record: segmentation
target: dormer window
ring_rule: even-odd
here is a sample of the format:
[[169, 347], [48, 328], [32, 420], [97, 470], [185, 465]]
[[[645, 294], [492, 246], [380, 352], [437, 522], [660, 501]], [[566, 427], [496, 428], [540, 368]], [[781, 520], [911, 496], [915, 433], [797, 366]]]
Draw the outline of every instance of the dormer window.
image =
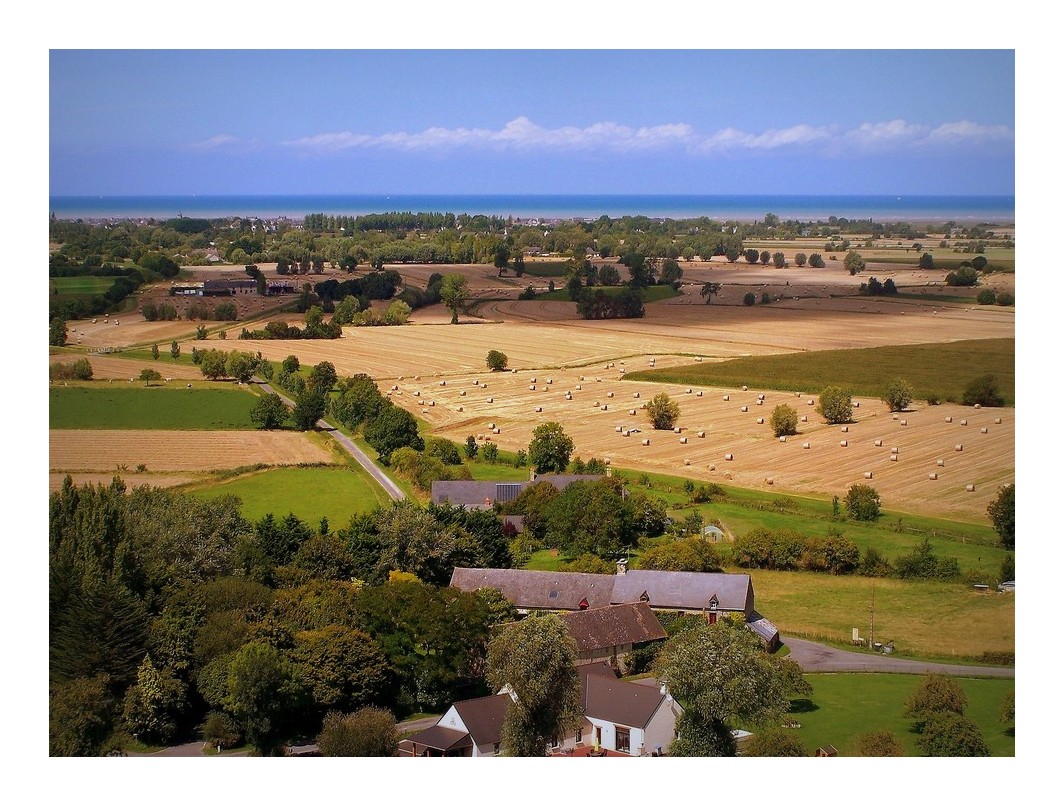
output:
[[638, 599], [642, 602], [649, 602], [650, 598], [648, 592], [644, 590]]
[[579, 603], [579, 610], [586, 610], [589, 608], [589, 604], [588, 599], [584, 596]]

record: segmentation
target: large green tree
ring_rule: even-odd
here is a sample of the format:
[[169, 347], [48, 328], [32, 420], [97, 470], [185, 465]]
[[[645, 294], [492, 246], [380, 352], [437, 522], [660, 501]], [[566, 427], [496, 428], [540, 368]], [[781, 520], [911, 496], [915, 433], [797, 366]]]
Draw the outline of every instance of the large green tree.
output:
[[670, 398], [666, 392], [659, 392], [647, 404], [646, 412], [651, 423], [655, 429], [664, 430], [671, 430], [680, 416], [680, 407], [678, 403]]
[[458, 316], [469, 296], [466, 278], [462, 274], [452, 273], [444, 276], [440, 289], [440, 299], [451, 312], [452, 316], [451, 321], [452, 325], [458, 323]]
[[281, 654], [276, 648], [266, 643], [252, 642], [242, 647], [229, 664], [227, 679], [227, 693], [224, 699], [224, 707], [240, 724], [247, 739], [260, 755], [275, 755], [279, 753], [306, 698], [306, 693], [298, 678], [298, 672]]
[[691, 628], [676, 634], [666, 641], [655, 664], [655, 675], [685, 709], [678, 726], [679, 736], [668, 751], [674, 755], [735, 755], [736, 749], [730, 730], [741, 722], [745, 725], [767, 725], [781, 717], [789, 708], [787, 678], [765, 650], [758, 637], [737, 620], [724, 618], [712, 625], [701, 621]]
[[537, 473], [562, 473], [568, 466], [570, 457], [574, 448], [573, 440], [565, 433], [559, 422], [551, 421], [535, 426], [528, 448], [528, 457]]
[[922, 732], [930, 720], [936, 715], [946, 713], [963, 716], [967, 707], [967, 696], [954, 678], [944, 674], [932, 673], [925, 676], [906, 701], [905, 716], [913, 720], [913, 729], [917, 732]]
[[552, 739], [561, 739], [578, 727], [581, 719], [580, 686], [576, 664], [578, 653], [575, 641], [561, 620], [554, 614], [525, 618], [501, 630], [490, 643], [487, 664], [488, 680], [496, 690], [507, 687], [514, 692], [515, 701], [507, 710], [502, 733], [504, 753], [509, 756], [536, 757], [544, 756]]
[[852, 419], [852, 399], [850, 393], [836, 386], [830, 386], [823, 389], [820, 393], [816, 410], [830, 424], [849, 423]]
[[395, 717], [387, 709], [371, 706], [367, 706], [349, 714], [334, 712], [327, 715], [317, 739], [319, 749], [324, 757], [394, 757], [399, 740]]
[[274, 393], [264, 395], [258, 398], [251, 410], [250, 416], [259, 429], [276, 429], [282, 427], [290, 414], [289, 410], [279, 396]]
[[382, 409], [375, 419], [368, 423], [364, 430], [365, 439], [377, 452], [382, 463], [389, 464], [392, 452], [407, 446], [419, 452], [424, 449], [424, 441], [419, 433], [416, 419], [408, 411], [392, 404]]
[[1015, 484], [1008, 484], [999, 488], [997, 496], [990, 504], [987, 509], [987, 515], [991, 520], [1003, 546], [1010, 551], [1014, 549], [1015, 525]]

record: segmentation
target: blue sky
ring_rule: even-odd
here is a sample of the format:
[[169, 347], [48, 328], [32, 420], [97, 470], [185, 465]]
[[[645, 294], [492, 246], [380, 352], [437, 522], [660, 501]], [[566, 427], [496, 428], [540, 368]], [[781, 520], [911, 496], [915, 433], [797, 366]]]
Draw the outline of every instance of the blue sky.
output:
[[802, 193], [1012, 194], [1015, 182], [1015, 68], [1013, 51], [635, 50], [180, 51], [52, 50], [49, 57], [50, 191], [53, 195], [304, 193]]

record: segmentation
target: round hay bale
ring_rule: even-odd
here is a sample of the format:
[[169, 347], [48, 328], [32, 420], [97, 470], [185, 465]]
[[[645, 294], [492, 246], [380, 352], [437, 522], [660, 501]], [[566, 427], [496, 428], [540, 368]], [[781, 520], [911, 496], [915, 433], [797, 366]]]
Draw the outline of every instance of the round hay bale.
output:
[[892, 447], [891, 449], [891, 453], [894, 454], [900, 453], [899, 452], [899, 448], [897, 447]]
[[960, 421], [960, 425], [965, 426], [969, 423], [968, 422], [967, 419], [963, 419]]
[[585, 376], [580, 376], [579, 380], [582, 381], [586, 381]]
[[458, 406], [457, 411], [462, 412], [464, 411], [464, 406]]
[[531, 379], [530, 377], [530, 383], [535, 384], [537, 381], [536, 377], [532, 377]]
[[759, 417], [758, 419], [757, 417], [756, 423], [760, 425], [764, 424], [765, 420], [763, 417]]
[[536, 387], [536, 385], [534, 384], [530, 384], [529, 389], [531, 391], [535, 391]]
[[890, 458], [890, 461], [894, 462], [898, 461], [898, 454], [891, 454], [889, 458]]
[[482, 383], [480, 386], [480, 388], [484, 389], [488, 388], [488, 385], [486, 383]]
[[572, 393], [570, 392], [566, 392], [565, 397], [566, 400], [572, 400]]
[[774, 479], [771, 477], [766, 477], [765, 480], [766, 485], [770, 486], [774, 484]]
[[685, 389], [685, 393], [688, 394], [692, 394], [693, 390], [689, 387]]
[[613, 398], [614, 396], [614, 391], [613, 393], [612, 391], [607, 393], [607, 398]]
[[846, 433], [848, 432], [848, 426], [842, 426], [841, 428], [841, 432]]
[[642, 441], [642, 445], [645, 446], [649, 446], [650, 444], [650, 439], [645, 437]]
[[787, 441], [786, 435], [781, 435], [779, 438], [779, 442], [784, 443]]
[[414, 395], [416, 397], [420, 397], [421, 394], [420, 391], [415, 390]]
[[689, 458], [684, 460], [684, 465], [686, 466], [690, 466], [691, 463]]
[[863, 475], [865, 479], [872, 479], [874, 474], [870, 471], [866, 471]]
[[495, 422], [491, 422], [488, 427], [490, 428], [488, 429], [494, 430], [496, 426], [496, 424]]
[[989, 433], [988, 432], [988, 428], [986, 427], [984, 427], [980, 429], [980, 433], [985, 434]]
[[975, 485], [973, 484], [967, 484], [965, 488], [967, 492], [975, 492]]
[[995, 424], [1001, 424], [1002, 422], [1002, 418], [998, 417], [999, 418], [995, 418]]
[[764, 401], [760, 399], [756, 401], [756, 405], [763, 405]]
[[596, 400], [593, 404], [593, 407], [597, 407], [596, 408], [600, 406], [600, 401]]
[[640, 392], [637, 392], [633, 393], [633, 399], [637, 399], [640, 398]]
[[805, 414], [800, 417], [800, 421], [804, 423], [807, 422], [808, 422], [808, 418]]
[[848, 445], [848, 441], [846, 440], [841, 440], [839, 444], [840, 444], [841, 447], [847, 447]]
[[730, 401], [730, 395], [726, 394], [724, 395], [723, 396], [723, 400], [726, 401]]
[[543, 409], [542, 408], [541, 406], [536, 406], [535, 408], [535, 412], [537, 413], [541, 413]]
[[500, 434], [501, 433], [501, 429], [499, 428], [494, 428], [493, 430], [492, 428], [492, 433], [496, 434]]
[[706, 432], [703, 430], [701, 430], [697, 432], [697, 436], [700, 438], [704, 438]]
[[616, 426], [615, 429], [616, 432], [620, 433], [624, 430], [622, 426]]
[[876, 439], [874, 442], [874, 446], [879, 447], [881, 447], [883, 443], [882, 439]]
[[472, 381], [472, 385], [475, 386], [479, 386], [480, 384], [479, 380], [476, 380], [476, 379]]
[[710, 472], [711, 471], [715, 471], [716, 470], [716, 466], [715, 464], [711, 464], [709, 467]]
[[938, 476], [937, 472], [932, 472], [928, 474], [928, 479], [931, 480], [937, 480]]
[[733, 459], [733, 454], [731, 453], [726, 453], [724, 456], [725, 461], [732, 461]]
[[493, 397], [488, 397], [486, 400], [487, 403], [493, 403]]
[[429, 402], [429, 406], [431, 407], [435, 407], [436, 406], [436, 402], [433, 400]]
[[608, 410], [608, 406], [607, 404], [603, 404], [601, 407], [602, 412], [603, 411], [607, 411]]
[[900, 426], [906, 426], [907, 424], [907, 420], [905, 419], [900, 420]]
[[547, 384], [550, 385], [554, 384], [553, 383], [553, 379], [552, 378], [548, 378], [547, 380]]
[[944, 467], [944, 460], [942, 459], [937, 459], [936, 461], [936, 465], [940, 467]]
[[466, 394], [467, 394], [465, 390], [461, 390], [460, 392], [460, 396], [466, 396]]
[[982, 407], [980, 403], [975, 403], [974, 406], [975, 409], [981, 409], [981, 407]]
[[816, 405], [815, 404], [813, 399], [808, 399], [807, 401], [807, 405], [810, 406]]
[[439, 382], [439, 386], [444, 387], [448, 384], [447, 383], [446, 380], [442, 380]]
[[680, 444], [687, 444], [689, 438], [685, 437], [681, 437], [679, 441], [680, 441]]
[[704, 391], [700, 390], [696, 392], [696, 396], [700, 397], [703, 396], [703, 392]]
[[756, 397], [759, 401], [763, 401], [765, 399], [765, 395], [764, 394], [760, 394]]
[[744, 413], [748, 411], [748, 407], [744, 405], [744, 406], [741, 407], [740, 411]]
[[858, 401], [853, 401], [852, 404], [854, 408], [859, 408], [860, 406], [860, 402]]
[[519, 371], [515, 368], [511, 370], [512, 375], [513, 374], [515, 374]]
[[575, 390], [579, 391], [582, 390], [582, 385], [578, 384], [575, 386]]
[[807, 450], [810, 449], [810, 444], [809, 442], [805, 442], [802, 447]]
[[745, 392], [746, 391], [748, 391], [748, 386], [746, 385], [742, 385], [741, 389]]
[[428, 410], [424, 408], [421, 411], [422, 414], [428, 414]]
[[961, 444], [956, 444], [955, 447], [955, 451], [959, 452], [963, 451], [963, 445]]
[[673, 428], [674, 433], [679, 434], [680, 434], [682, 430], [681, 427], [678, 426]]
[[899, 419], [899, 415], [895, 413], [896, 414], [892, 414], [892, 420], [896, 421]]
[[630, 409], [629, 411], [629, 415], [633, 416], [636, 415], [637, 411], [636, 409]]
[[951, 423], [954, 421], [953, 420], [952, 416], [949, 416], [945, 417], [945, 422], [947, 423]]

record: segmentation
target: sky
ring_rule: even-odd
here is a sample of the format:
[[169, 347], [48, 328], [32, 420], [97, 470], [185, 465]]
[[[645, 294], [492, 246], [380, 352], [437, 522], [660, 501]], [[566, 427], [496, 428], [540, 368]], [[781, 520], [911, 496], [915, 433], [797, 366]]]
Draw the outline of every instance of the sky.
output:
[[1013, 194], [1015, 190], [1015, 52], [1009, 50], [82, 50], [54, 48], [49, 51], [49, 191], [51, 195], [498, 193], [813, 194]]

